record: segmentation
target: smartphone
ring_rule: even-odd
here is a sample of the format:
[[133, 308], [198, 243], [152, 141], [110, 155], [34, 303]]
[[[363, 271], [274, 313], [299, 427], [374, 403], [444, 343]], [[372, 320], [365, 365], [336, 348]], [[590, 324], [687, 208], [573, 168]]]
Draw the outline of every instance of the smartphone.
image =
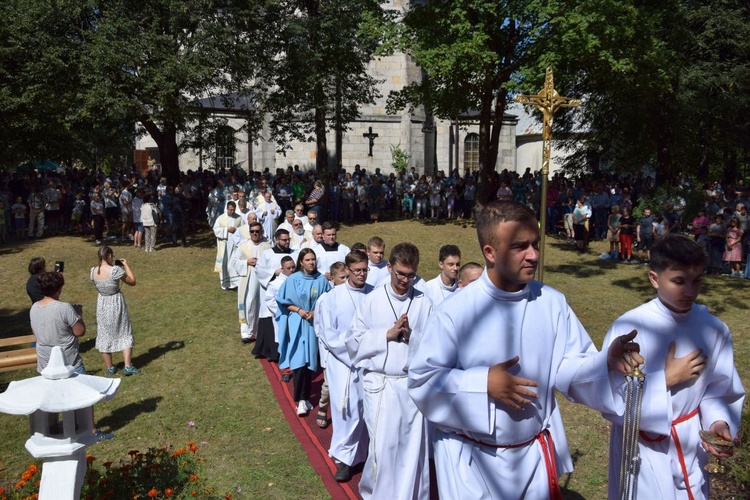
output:
[[54, 267], [54, 272], [64, 273], [64, 261], [56, 261]]
[[117, 259], [114, 262], [115, 265], [121, 267], [123, 266], [121, 265], [123, 265], [121, 260]]

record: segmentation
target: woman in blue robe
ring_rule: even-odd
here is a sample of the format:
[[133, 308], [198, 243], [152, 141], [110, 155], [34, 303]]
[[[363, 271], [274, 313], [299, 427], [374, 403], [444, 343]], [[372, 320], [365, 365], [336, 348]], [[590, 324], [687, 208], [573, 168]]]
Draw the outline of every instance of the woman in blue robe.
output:
[[279, 330], [279, 367], [293, 370], [294, 395], [298, 416], [306, 415], [313, 407], [309, 400], [313, 372], [318, 370], [318, 341], [313, 328], [314, 307], [319, 297], [330, 289], [329, 281], [316, 268], [316, 256], [312, 249], [307, 248], [300, 251], [295, 272], [289, 276], [280, 288], [277, 300], [279, 307], [275, 315]]

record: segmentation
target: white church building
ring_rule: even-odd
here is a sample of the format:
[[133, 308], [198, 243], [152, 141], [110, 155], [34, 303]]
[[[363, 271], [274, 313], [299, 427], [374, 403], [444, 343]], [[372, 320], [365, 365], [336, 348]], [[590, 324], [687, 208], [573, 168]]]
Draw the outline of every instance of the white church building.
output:
[[[378, 167], [385, 174], [393, 172], [391, 147], [399, 147], [410, 155], [410, 167], [428, 175], [440, 170], [447, 173], [457, 169], [461, 172], [478, 169], [479, 148], [478, 121], [473, 115], [461, 116], [451, 121], [430, 118], [421, 107], [411, 113], [407, 110], [395, 115], [386, 113], [386, 99], [390, 93], [422, 78], [422, 71], [411, 58], [403, 53], [374, 59], [367, 70], [379, 83], [380, 97], [374, 105], [362, 106], [358, 120], [346, 124], [347, 131], [342, 132], [340, 152], [336, 147], [336, 131], [331, 129], [328, 134], [329, 168], [335, 170], [339, 157], [341, 166], [351, 172], [357, 164], [371, 173]], [[280, 145], [267, 140], [271, 115], [258, 115], [251, 101], [237, 102], [234, 108], [225, 107], [219, 98], [199, 100], [202, 110], [213, 116], [220, 116], [226, 120], [226, 125], [218, 135], [215, 155], [204, 155], [201, 151], [189, 150], [179, 157], [181, 171], [237, 166], [247, 171], [274, 170], [297, 164], [303, 170], [314, 169], [316, 164], [316, 142], [293, 142], [282, 153]], [[541, 166], [541, 124], [521, 106], [513, 104], [503, 118], [496, 169], [523, 172], [528, 167], [537, 171]], [[146, 152], [159, 163], [159, 155], [156, 143], [147, 133], [136, 141], [136, 157], [144, 158]], [[404, 2], [393, 0], [384, 7], [401, 9]], [[246, 126], [250, 120], [260, 120], [255, 127]], [[558, 157], [553, 157], [551, 171], [558, 165]], [[252, 137], [248, 131], [254, 128], [260, 132]]]

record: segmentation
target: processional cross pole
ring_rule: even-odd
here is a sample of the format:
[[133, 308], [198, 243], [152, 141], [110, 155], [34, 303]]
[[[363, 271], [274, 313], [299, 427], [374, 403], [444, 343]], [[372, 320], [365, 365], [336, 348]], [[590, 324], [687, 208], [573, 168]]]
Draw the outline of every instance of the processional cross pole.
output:
[[540, 260], [538, 268], [538, 280], [543, 283], [544, 273], [544, 262], [546, 235], [546, 203], [551, 145], [553, 115], [560, 108], [581, 106], [581, 100], [560, 96], [554, 88], [552, 68], [547, 68], [544, 87], [537, 95], [519, 95], [514, 98], [516, 102], [537, 106], [543, 112], [543, 160], [541, 172], [542, 176], [542, 183], [540, 217], [541, 232], [540, 237]]
[[369, 140], [369, 151], [368, 156], [372, 157], [373, 155], [372, 153], [374, 144], [374, 140], [378, 137], [378, 133], [373, 133], [372, 128], [373, 127], [369, 127], [369, 129], [368, 133], [364, 133], [363, 136]]

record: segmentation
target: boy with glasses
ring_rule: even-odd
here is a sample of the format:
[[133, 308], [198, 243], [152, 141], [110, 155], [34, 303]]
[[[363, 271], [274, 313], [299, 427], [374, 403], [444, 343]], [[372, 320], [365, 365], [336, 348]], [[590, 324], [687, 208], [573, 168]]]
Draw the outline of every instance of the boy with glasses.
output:
[[350, 330], [346, 332], [346, 345], [354, 368], [362, 371], [364, 416], [370, 439], [369, 450], [359, 488], [362, 498], [394, 499], [429, 498], [428, 440], [426, 422], [407, 392], [407, 376], [410, 359], [410, 342], [415, 342], [422, 333], [432, 309], [431, 301], [421, 292], [413, 288], [419, 262], [419, 250], [412, 243], [400, 243], [391, 250], [388, 266], [391, 280], [365, 296], [356, 311]]

